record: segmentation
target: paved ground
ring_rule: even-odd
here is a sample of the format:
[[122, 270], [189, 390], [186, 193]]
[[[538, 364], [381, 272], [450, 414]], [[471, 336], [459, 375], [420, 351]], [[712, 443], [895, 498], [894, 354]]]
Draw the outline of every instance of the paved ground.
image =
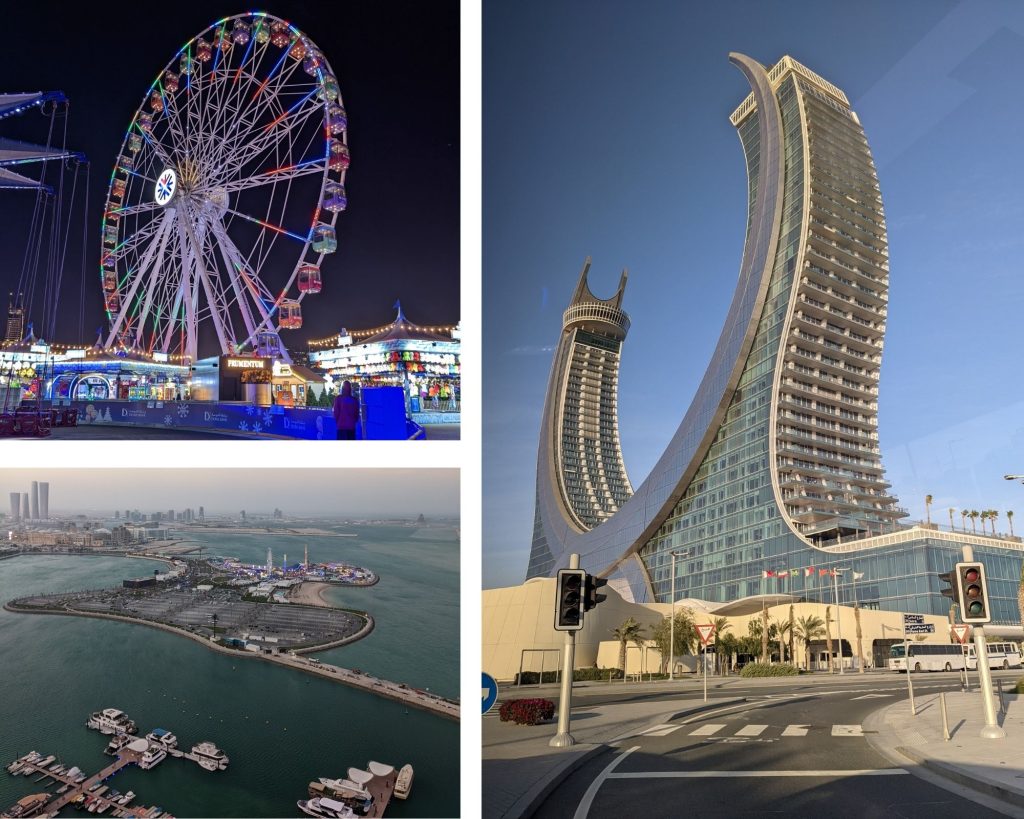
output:
[[[105, 425], [92, 427], [88, 426], [54, 428], [47, 440], [227, 440], [255, 440], [253, 436], [218, 432], [178, 429], [167, 429], [130, 426]], [[460, 424], [437, 424], [425, 426], [425, 440], [460, 440]]]
[[[897, 721], [871, 728], [871, 715], [888, 701], [905, 708], [906, 678], [883, 671], [864, 675], [817, 675], [791, 680], [712, 680], [707, 707], [694, 681], [639, 685], [591, 684], [574, 693], [573, 732], [579, 744], [570, 749], [552, 749], [546, 744], [556, 729], [551, 725], [530, 728], [500, 723], [494, 710], [484, 718], [484, 817], [619, 817], [642, 811], [645, 818], [677, 815], [690, 806], [702, 815], [725, 816], [784, 814], [803, 817], [827, 812], [838, 816], [954, 816], [970, 810], [972, 816], [1014, 815], [1013, 807], [966, 789], [944, 777], [939, 779], [907, 756], [894, 757], [867, 731], [881, 730], [890, 746], [907, 745], [911, 738], [896, 739]], [[923, 707], [941, 691], [960, 692], [959, 677], [952, 674], [923, 674], [915, 683], [917, 702]], [[986, 749], [995, 754], [1024, 752], [1024, 712], [1020, 726], [1004, 749]], [[501, 699], [537, 694], [537, 690], [502, 690]], [[931, 753], [934, 742], [923, 732], [923, 753]], [[996, 673], [1008, 683], [1022, 672]], [[1024, 759], [1012, 773], [1024, 774]], [[921, 711], [917, 721], [938, 712]], [[551, 690], [540, 693], [558, 701]]]

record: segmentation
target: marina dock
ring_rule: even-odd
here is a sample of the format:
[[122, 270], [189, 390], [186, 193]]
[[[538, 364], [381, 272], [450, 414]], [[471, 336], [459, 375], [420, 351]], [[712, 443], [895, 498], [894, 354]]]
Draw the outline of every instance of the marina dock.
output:
[[[65, 773], [51, 773], [46, 769], [54, 764], [52, 757], [45, 767], [35, 762], [25, 762], [20, 770], [27, 768], [34, 773], [44, 774], [53, 780], [67, 786], [67, 790], [24, 816], [46, 815], [54, 816], [67, 805], [83, 795], [89, 795], [89, 789], [104, 782], [128, 765], [137, 764], [143, 754], [124, 748], [116, 760], [97, 773], [88, 777], [78, 784], [74, 781], [77, 777], [71, 778]], [[122, 805], [115, 800], [93, 795], [93, 799], [97, 801], [98, 807], [104, 809], [104, 815], [108, 810], [110, 816], [118, 817], [129, 815], [136, 817], [145, 817], [153, 808]]]

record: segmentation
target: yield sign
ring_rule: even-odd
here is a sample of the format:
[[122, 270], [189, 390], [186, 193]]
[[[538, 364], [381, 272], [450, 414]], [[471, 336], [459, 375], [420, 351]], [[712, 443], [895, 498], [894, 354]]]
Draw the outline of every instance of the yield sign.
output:
[[955, 636], [959, 643], [964, 644], [967, 640], [970, 629], [969, 625], [963, 624], [955, 624], [951, 629], [954, 636]]
[[715, 626], [712, 624], [700, 624], [695, 626], [701, 640], [702, 646], [707, 646], [709, 641], [715, 630]]

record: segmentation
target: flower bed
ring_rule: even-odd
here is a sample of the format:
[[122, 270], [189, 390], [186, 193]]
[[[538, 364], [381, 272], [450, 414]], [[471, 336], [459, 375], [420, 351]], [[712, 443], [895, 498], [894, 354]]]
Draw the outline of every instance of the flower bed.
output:
[[524, 725], [534, 725], [552, 719], [554, 715], [555, 707], [552, 701], [540, 698], [508, 700], [500, 706], [499, 714], [501, 721], [510, 721]]

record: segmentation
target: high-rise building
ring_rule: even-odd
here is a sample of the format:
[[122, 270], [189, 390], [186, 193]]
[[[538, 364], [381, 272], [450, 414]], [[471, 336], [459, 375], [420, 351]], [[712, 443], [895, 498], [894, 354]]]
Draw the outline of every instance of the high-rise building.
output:
[[[884, 475], [878, 444], [878, 382], [888, 305], [889, 266], [885, 217], [875, 168], [860, 120], [839, 88], [787, 56], [768, 68], [741, 54], [729, 55], [753, 89], [730, 117], [746, 157], [749, 197], [746, 237], [737, 286], [717, 347], [691, 405], [651, 473], [634, 493], [621, 465], [616, 404], [618, 357], [629, 323], [621, 308], [625, 276], [612, 300], [596, 299], [586, 286], [589, 258], [566, 313], [548, 384], [540, 435], [534, 532], [527, 577], [552, 576], [576, 552], [586, 570], [603, 575], [627, 600], [668, 602], [672, 596], [722, 603], [777, 592], [818, 600], [830, 593], [817, 580], [837, 564], [853, 566], [860, 580], [857, 599], [866, 607], [945, 614], [949, 601], [938, 593], [936, 574], [950, 568], [968, 543], [987, 565], [994, 615], [999, 622], [1020, 622], [1015, 595], [1021, 567], [1020, 541], [908, 525]], [[851, 599], [852, 572], [845, 573], [840, 593]]]
[[15, 306], [14, 301], [10, 301], [8, 309], [4, 340], [6, 342], [16, 343], [22, 341], [25, 335], [25, 316], [23, 307]]
[[115, 518], [116, 520], [120, 519], [120, 511], [115, 510]]
[[173, 509], [169, 509], [167, 513], [167, 519], [172, 522], [176, 521], [175, 520], [175, 512]]
[[39, 509], [41, 518], [45, 520], [49, 520], [49, 486], [48, 482], [39, 482]]
[[199, 520], [203, 521], [205, 518], [204, 507], [200, 505], [198, 513]]
[[23, 522], [31, 519], [30, 497], [28, 493], [22, 493], [21, 500], [22, 498], [22, 505], [21, 516]]
[[12, 522], [17, 522], [21, 520], [20, 509], [20, 493], [16, 492], [9, 492], [10, 508], [10, 514]]
[[246, 520], [246, 513], [243, 509], [240, 514], [241, 517], [241, 521], [244, 523]]
[[35, 520], [39, 520], [39, 485], [38, 481], [31, 481], [30, 504], [30, 508], [31, 518]]

